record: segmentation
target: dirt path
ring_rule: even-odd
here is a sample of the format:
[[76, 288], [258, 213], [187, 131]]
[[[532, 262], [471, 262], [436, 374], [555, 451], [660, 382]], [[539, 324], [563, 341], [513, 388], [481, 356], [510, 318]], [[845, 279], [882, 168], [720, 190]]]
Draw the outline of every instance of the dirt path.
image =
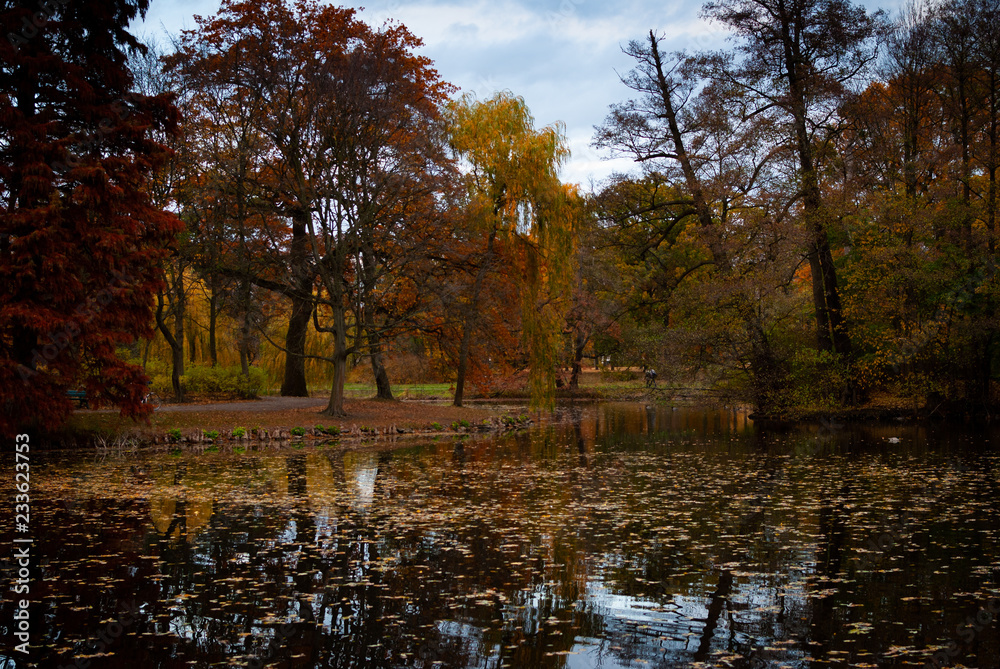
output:
[[170, 412], [214, 412], [218, 411], [229, 412], [266, 412], [285, 411], [310, 408], [324, 408], [328, 403], [328, 398], [267, 396], [257, 400], [234, 401], [204, 404], [164, 404], [157, 409], [157, 413]]
[[239, 427], [249, 431], [255, 428], [312, 428], [318, 425], [327, 427], [338, 426], [342, 431], [355, 432], [361, 429], [385, 430], [395, 428], [419, 431], [443, 430], [454, 422], [478, 423], [502, 413], [524, 411], [510, 407], [455, 407], [446, 403], [414, 400], [400, 401], [384, 401], [368, 399], [349, 399], [345, 401], [345, 417], [329, 417], [321, 413], [328, 403], [327, 398], [299, 398], [267, 397], [260, 400], [219, 402], [207, 404], [164, 405], [153, 414], [148, 425], [121, 418], [115, 410], [77, 410], [71, 420], [71, 426], [79, 430], [143, 435], [148, 437], [166, 434], [176, 428], [186, 432], [218, 431], [221, 435]]

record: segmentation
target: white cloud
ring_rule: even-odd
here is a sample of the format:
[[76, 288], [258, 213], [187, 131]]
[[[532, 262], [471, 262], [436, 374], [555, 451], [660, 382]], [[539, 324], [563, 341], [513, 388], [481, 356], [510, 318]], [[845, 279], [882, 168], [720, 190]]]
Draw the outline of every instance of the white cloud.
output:
[[389, 18], [402, 23], [430, 47], [441, 44], [447, 44], [453, 48], [472, 48], [477, 50], [501, 44], [508, 44], [523, 38], [527, 34], [537, 33], [539, 29], [538, 15], [517, 2], [488, 2], [481, 0], [477, 2], [421, 2], [389, 3], [385, 6], [363, 11], [360, 17], [375, 25], [379, 25]]
[[[617, 78], [633, 66], [620, 48], [632, 39], [641, 39], [652, 29], [664, 37], [666, 50], [720, 48], [726, 38], [720, 27], [699, 19], [700, 5], [678, 0], [626, 0], [622, 2], [583, 0], [376, 0], [347, 4], [356, 8], [367, 7], [358, 16], [373, 25], [381, 25], [389, 18], [400, 22], [425, 42], [420, 52], [433, 60], [441, 78], [483, 98], [498, 90], [509, 90], [525, 98], [539, 126], [562, 120], [566, 125], [573, 156], [563, 170], [564, 179], [586, 187], [591, 179], [600, 180], [614, 171], [628, 170], [627, 161], [603, 162], [600, 154], [589, 147], [594, 125], [602, 123], [610, 104], [624, 100], [630, 93]], [[194, 27], [193, 14], [210, 16], [218, 10], [218, 0], [153, 0], [142, 33], [161, 33], [161, 24], [170, 32]]]

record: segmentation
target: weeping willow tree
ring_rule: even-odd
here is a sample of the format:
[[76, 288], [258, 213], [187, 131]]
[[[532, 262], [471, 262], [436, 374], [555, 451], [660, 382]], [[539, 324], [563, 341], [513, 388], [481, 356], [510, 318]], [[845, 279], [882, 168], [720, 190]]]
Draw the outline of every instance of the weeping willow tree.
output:
[[560, 183], [557, 171], [569, 155], [561, 123], [537, 129], [524, 100], [508, 92], [500, 92], [483, 102], [468, 94], [450, 103], [448, 110], [451, 149], [464, 168], [464, 262], [469, 280], [461, 305], [459, 319], [461, 333], [454, 404], [461, 407], [473, 333], [478, 328], [482, 312], [490, 307], [484, 287], [502, 264], [517, 263], [519, 271], [509, 273], [521, 284], [522, 339], [529, 358], [532, 405], [551, 407], [554, 398], [556, 351], [571, 270], [574, 221], [579, 210], [576, 192]]

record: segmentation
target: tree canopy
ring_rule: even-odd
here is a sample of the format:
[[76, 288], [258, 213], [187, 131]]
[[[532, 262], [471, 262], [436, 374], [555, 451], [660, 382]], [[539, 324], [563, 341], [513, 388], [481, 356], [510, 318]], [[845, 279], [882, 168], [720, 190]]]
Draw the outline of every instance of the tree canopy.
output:
[[178, 37], [165, 54], [142, 45], [126, 28], [147, 2], [57, 3], [39, 27], [23, 2], [0, 12], [7, 39], [0, 44], [0, 173], [4, 196], [0, 235], [0, 370], [4, 432], [32, 422], [57, 425], [71, 413], [70, 389], [142, 419], [147, 381], [183, 400], [192, 381], [235, 368], [237, 393], [249, 397], [273, 387], [286, 396], [330, 388], [328, 415], [343, 415], [348, 381], [371, 381], [378, 398], [391, 402], [397, 380], [452, 383], [454, 404], [523, 378], [536, 406], [550, 406], [565, 369], [577, 387], [584, 358], [634, 368], [656, 366], [670, 383], [714, 390], [774, 417], [890, 401], [984, 414], [996, 405], [993, 380], [998, 355], [995, 265], [1000, 134], [1000, 55], [997, 0], [957, 0], [907, 7], [895, 19], [844, 0], [710, 0], [701, 14], [731, 33], [726, 49], [678, 54], [653, 25], [624, 48], [634, 65], [593, 139], [595, 148], [633, 160], [633, 168], [585, 190], [559, 178], [569, 153], [562, 123], [537, 126], [523, 98], [508, 90], [480, 99], [443, 82], [416, 35], [397, 22], [371, 27], [352, 9], [307, 0], [223, 1], [217, 13]]

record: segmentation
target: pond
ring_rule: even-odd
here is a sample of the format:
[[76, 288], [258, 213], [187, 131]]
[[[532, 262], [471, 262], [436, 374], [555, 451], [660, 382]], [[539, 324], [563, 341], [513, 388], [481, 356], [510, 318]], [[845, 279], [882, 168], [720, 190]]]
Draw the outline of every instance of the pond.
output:
[[[7, 587], [0, 610], [5, 642], [0, 668], [361, 667], [1000, 667], [999, 435], [991, 430], [932, 425], [763, 427], [739, 412], [600, 403], [566, 407], [525, 433], [367, 446], [359, 450], [314, 445], [229, 452], [111, 454], [31, 453], [30, 662], [12, 649], [13, 600]], [[15, 547], [12, 514], [5, 514], [0, 540]], [[3, 582], [15, 583], [17, 565], [3, 561]]]

